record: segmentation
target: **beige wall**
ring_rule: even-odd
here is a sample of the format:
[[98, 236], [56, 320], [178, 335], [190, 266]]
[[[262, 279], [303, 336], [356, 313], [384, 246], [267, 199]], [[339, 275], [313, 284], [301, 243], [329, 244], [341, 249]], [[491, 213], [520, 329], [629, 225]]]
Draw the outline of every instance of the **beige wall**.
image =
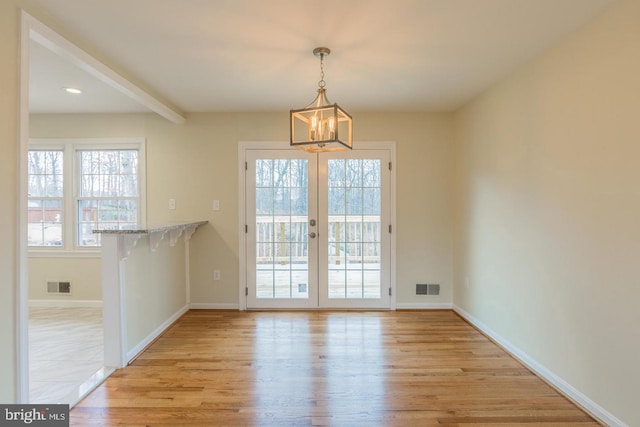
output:
[[125, 294], [126, 332], [126, 345], [127, 359], [131, 358], [150, 342], [149, 338], [162, 325], [186, 307], [185, 264], [185, 244], [184, 238], [180, 238], [174, 246], [170, 246], [170, 239], [168, 233], [160, 242], [157, 248], [152, 251], [149, 242], [149, 237], [145, 235], [140, 238], [125, 262], [124, 275], [126, 282], [124, 289]]
[[[192, 241], [192, 303], [238, 305], [238, 218], [237, 141], [288, 140], [288, 114], [223, 114], [189, 114], [184, 125], [175, 125], [153, 114], [113, 115], [32, 115], [31, 137], [97, 137], [144, 136], [147, 142], [147, 218], [150, 225], [179, 220], [207, 220], [211, 223], [199, 229]], [[397, 141], [397, 284], [399, 304], [451, 303], [452, 261], [452, 217], [451, 202], [452, 175], [451, 116], [444, 114], [356, 114], [356, 140]], [[415, 297], [415, 283], [441, 283], [441, 297]], [[210, 209], [214, 199], [220, 200], [222, 210], [214, 212]], [[212, 281], [214, 268], [221, 270], [222, 281]], [[168, 210], [169, 198], [176, 199], [176, 210]]]
[[[102, 299], [101, 290], [101, 261], [99, 256], [94, 258], [52, 258], [30, 257], [28, 261], [28, 272], [29, 300], [59, 300], [63, 301], [98, 302]], [[71, 294], [67, 295], [47, 293], [47, 281], [71, 281]]]
[[18, 122], [18, 115], [17, 111], [19, 91], [18, 61], [19, 55], [19, 26], [17, 1], [7, 0], [0, 2], [0, 94], [0, 152], [0, 198], [2, 205], [0, 212], [0, 280], [0, 341], [4, 347], [0, 354], [0, 403], [17, 402], [16, 314], [17, 250], [17, 238], [16, 231], [18, 198], [17, 194]]
[[[452, 300], [452, 250], [453, 216], [452, 205], [453, 173], [452, 118], [450, 114], [393, 114], [382, 113], [357, 115], [353, 118], [357, 138], [368, 141], [397, 141], [397, 219], [396, 223], [397, 237], [397, 299], [399, 306], [428, 303], [439, 303], [450, 304]], [[437, 297], [415, 296], [416, 283], [441, 283], [441, 295]]]
[[631, 0], [619, 3], [600, 18], [456, 113], [455, 289], [454, 303], [628, 425], [640, 425], [638, 406], [640, 343], [638, 332], [640, 289], [638, 263], [640, 256], [640, 126], [640, 2]]

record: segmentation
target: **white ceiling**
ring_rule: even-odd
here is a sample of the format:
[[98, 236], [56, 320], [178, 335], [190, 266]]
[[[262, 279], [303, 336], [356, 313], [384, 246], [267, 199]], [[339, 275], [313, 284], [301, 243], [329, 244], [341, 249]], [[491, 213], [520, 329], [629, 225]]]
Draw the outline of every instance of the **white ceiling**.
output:
[[[319, 78], [319, 60], [311, 53], [315, 46], [328, 46], [333, 52], [324, 60], [328, 98], [350, 111], [453, 111], [602, 12], [617, 0], [273, 0], [31, 0], [32, 4], [44, 11], [58, 25], [109, 60], [110, 65], [143, 82], [152, 90], [185, 112], [258, 111], [284, 111], [305, 106], [314, 98]], [[35, 46], [31, 59], [31, 110], [35, 112], [86, 112], [147, 111], [63, 60], [42, 46]], [[83, 95], [72, 97], [62, 91], [61, 86], [82, 85]]]
[[[146, 112], [150, 110], [106, 84], [34, 41], [30, 42], [30, 91], [29, 108], [31, 113], [48, 113], [52, 112], [75, 113], [106, 113], [129, 112]], [[84, 90], [82, 95], [72, 95], [63, 90], [68, 87]]]

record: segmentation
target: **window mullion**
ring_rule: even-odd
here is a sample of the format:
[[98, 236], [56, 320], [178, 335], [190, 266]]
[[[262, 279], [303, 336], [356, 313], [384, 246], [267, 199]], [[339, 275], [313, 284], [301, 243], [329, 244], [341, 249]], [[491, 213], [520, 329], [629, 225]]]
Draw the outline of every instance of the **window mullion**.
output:
[[76, 186], [74, 180], [76, 164], [76, 161], [72, 144], [66, 143], [64, 152], [66, 164], [64, 175], [65, 182], [64, 191], [65, 209], [64, 222], [63, 226], [65, 231], [65, 248], [70, 249], [77, 249], [77, 244], [75, 226], [75, 216], [74, 199], [76, 192]]

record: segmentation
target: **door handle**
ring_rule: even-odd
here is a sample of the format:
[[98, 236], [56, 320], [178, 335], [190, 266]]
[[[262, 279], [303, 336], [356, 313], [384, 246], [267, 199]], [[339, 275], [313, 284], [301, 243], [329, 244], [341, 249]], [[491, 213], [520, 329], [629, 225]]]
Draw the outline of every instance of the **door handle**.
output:
[[311, 238], [315, 238], [316, 237], [316, 233], [314, 232], [312, 232], [307, 235]]

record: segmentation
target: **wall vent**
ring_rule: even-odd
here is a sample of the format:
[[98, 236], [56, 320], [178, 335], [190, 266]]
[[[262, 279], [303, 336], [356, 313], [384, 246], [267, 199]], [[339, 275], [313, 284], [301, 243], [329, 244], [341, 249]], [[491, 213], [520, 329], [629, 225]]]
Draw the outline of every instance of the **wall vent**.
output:
[[416, 295], [439, 295], [440, 293], [440, 285], [438, 284], [416, 284]]
[[67, 295], [71, 294], [71, 285], [69, 281], [47, 281], [47, 293], [63, 294], [67, 294]]

